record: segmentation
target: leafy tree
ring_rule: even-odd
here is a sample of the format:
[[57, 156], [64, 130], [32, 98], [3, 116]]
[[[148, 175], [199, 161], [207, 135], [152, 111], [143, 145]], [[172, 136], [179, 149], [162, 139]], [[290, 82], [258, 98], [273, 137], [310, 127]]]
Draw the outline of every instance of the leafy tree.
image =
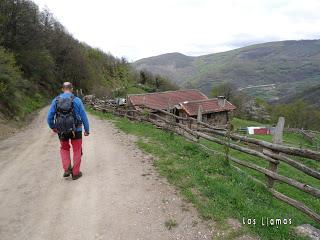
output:
[[117, 58], [98, 49], [93, 48], [73, 38], [47, 9], [40, 11], [37, 5], [29, 0], [0, 0], [0, 7], [0, 75], [1, 79], [0, 86], [1, 101], [0, 112], [16, 113], [32, 109], [28, 107], [22, 107], [29, 102], [21, 99], [29, 99], [32, 106], [37, 106], [34, 102], [35, 97], [40, 95], [48, 97], [58, 93], [62, 82], [71, 81], [77, 89], [81, 88], [84, 92], [88, 92], [100, 95], [119, 96], [124, 96], [132, 86], [138, 86], [140, 82], [143, 89], [150, 91], [161, 91], [171, 89], [177, 89], [175, 85], [171, 84], [168, 79], [143, 72], [139, 74], [133, 69], [125, 58]]
[[249, 97], [249, 96], [242, 92], [237, 90], [236, 86], [230, 83], [224, 83], [222, 84], [212, 88], [211, 92], [211, 96], [214, 97], [223, 96], [229, 101], [236, 106], [237, 110], [236, 108], [235, 114], [237, 117], [249, 119], [252, 117], [248, 115], [247, 108], [248, 103], [253, 100]]
[[297, 128], [309, 129], [320, 130], [319, 121], [320, 123], [320, 111], [307, 104], [301, 100], [297, 100], [293, 102], [288, 104], [278, 104], [269, 106], [269, 110], [271, 114], [273, 122], [276, 122], [279, 117], [281, 116], [285, 117], [286, 121], [286, 127]]
[[145, 70], [141, 70], [139, 74], [139, 78], [138, 83], [144, 86], [147, 91], [156, 92], [160, 91], [177, 90], [178, 88], [178, 86], [172, 83], [169, 79], [164, 77], [160, 75], [155, 75], [150, 72], [149, 72]]
[[222, 96], [226, 97], [226, 99], [231, 101], [234, 96], [236, 93], [236, 88], [233, 84], [229, 83], [224, 83], [220, 85], [212, 88], [211, 92], [211, 96], [213, 97]]
[[17, 107], [17, 103], [22, 103], [21, 94], [15, 90], [20, 89], [27, 89], [29, 83], [22, 77], [22, 73], [16, 65], [16, 61], [12, 53], [7, 52], [3, 47], [0, 47], [0, 112], [10, 115], [16, 114], [20, 110]]

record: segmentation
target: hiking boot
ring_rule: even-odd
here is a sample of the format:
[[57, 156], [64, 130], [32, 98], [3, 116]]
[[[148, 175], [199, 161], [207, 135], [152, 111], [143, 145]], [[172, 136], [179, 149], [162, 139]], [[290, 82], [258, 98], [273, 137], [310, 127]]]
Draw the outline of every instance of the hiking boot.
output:
[[75, 180], [80, 179], [78, 178], [82, 177], [82, 172], [80, 171], [77, 175], [73, 175], [72, 173], [72, 179]]
[[68, 170], [64, 172], [63, 177], [65, 178], [69, 177], [72, 173], [72, 169], [73, 170], [71, 166], [71, 164], [68, 168]]

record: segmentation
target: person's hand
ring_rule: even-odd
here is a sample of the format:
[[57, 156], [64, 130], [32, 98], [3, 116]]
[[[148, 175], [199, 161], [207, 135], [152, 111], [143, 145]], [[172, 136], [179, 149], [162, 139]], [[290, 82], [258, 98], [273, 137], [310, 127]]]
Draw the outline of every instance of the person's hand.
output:
[[55, 128], [52, 129], [52, 130], [54, 133], [58, 133], [58, 130]]
[[88, 132], [84, 132], [84, 136], [89, 136], [90, 133]]

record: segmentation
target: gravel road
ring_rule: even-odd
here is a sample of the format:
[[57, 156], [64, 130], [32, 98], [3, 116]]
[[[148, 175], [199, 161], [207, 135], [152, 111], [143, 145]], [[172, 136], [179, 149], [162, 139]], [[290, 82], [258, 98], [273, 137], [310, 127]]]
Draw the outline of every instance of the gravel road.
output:
[[[92, 130], [90, 137], [84, 137], [84, 152], [82, 164], [83, 177], [76, 181], [62, 178], [62, 170], [59, 155], [59, 143], [56, 135], [47, 128], [46, 119], [47, 108], [44, 108], [28, 127], [7, 139], [0, 141], [0, 240], [7, 240], [39, 240], [81, 240], [101, 239], [112, 240], [122, 239], [126, 240], [137, 239], [155, 240], [176, 239], [210, 239], [212, 227], [198, 217], [194, 208], [178, 196], [175, 189], [157, 174], [152, 164], [154, 158], [143, 153], [134, 145], [135, 137], [127, 135], [117, 130], [112, 123], [100, 119], [89, 114]], [[165, 222], [171, 219], [177, 222], [177, 226], [170, 230], [165, 226]]]

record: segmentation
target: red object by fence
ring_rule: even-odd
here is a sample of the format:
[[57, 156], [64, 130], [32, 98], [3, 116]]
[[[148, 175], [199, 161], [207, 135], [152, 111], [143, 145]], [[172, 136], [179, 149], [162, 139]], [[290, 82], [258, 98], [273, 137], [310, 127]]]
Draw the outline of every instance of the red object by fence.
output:
[[261, 135], [269, 135], [270, 133], [270, 129], [266, 128], [261, 128], [257, 129], [254, 129], [254, 134]]

